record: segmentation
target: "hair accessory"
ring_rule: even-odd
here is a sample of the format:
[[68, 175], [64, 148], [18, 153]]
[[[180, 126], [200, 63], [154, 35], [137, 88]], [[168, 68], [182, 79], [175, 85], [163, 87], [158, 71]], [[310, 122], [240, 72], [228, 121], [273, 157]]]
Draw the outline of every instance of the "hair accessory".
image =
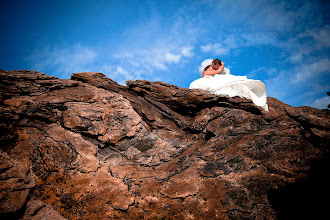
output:
[[201, 64], [199, 68], [199, 73], [201, 77], [203, 77], [205, 68], [210, 65], [212, 64], [213, 59], [207, 59], [205, 60], [201, 63]]

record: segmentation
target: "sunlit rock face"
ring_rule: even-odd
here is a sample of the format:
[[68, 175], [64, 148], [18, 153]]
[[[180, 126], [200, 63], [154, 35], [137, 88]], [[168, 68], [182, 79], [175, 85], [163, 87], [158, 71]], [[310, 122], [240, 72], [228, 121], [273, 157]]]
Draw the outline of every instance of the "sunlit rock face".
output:
[[69, 79], [60, 79], [34, 71], [0, 71], [0, 76], [0, 212], [0, 218], [33, 219], [167, 219], [276, 219], [281, 201], [275, 196], [277, 191], [302, 180], [310, 178], [308, 174], [313, 162], [327, 159], [330, 140], [330, 115], [328, 110], [319, 110], [307, 107], [294, 108], [273, 98], [268, 98], [269, 113], [244, 98], [214, 95], [206, 91], [185, 89], [160, 82], [140, 81], [128, 81], [125, 88], [100, 73], [76, 73]]

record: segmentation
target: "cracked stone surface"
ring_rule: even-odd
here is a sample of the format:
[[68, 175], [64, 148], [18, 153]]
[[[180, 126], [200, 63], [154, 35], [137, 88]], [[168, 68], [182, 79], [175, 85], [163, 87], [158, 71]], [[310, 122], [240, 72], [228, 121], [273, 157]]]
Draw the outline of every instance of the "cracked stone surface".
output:
[[270, 201], [269, 192], [289, 185], [308, 177], [312, 162], [322, 160], [328, 155], [330, 139], [330, 115], [328, 110], [319, 110], [307, 107], [292, 107], [273, 98], [268, 97], [269, 113], [256, 106], [248, 99], [215, 95], [205, 91], [185, 89], [160, 82], [139, 81], [128, 81], [126, 86], [120, 85], [100, 73], [74, 73], [70, 79], [60, 79], [37, 72], [28, 70], [12, 71], [0, 70], [0, 218], [17, 219], [174, 219], [276, 219], [277, 213]]

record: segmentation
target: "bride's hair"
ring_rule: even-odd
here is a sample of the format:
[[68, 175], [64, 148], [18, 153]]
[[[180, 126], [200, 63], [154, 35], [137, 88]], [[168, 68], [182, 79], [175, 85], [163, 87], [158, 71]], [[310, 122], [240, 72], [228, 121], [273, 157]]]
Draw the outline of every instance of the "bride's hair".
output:
[[205, 67], [204, 71], [205, 71], [212, 65], [207, 65], [209, 66]]
[[219, 64], [221, 67], [222, 63], [221, 60], [217, 59], [215, 59], [215, 61], [214, 59], [212, 63], [216, 65], [217, 64]]

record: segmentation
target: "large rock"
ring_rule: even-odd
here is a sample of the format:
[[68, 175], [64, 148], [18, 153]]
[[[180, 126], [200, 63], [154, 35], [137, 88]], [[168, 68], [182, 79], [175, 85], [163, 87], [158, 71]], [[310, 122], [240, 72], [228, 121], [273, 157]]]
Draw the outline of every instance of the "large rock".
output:
[[[307, 107], [294, 108], [273, 98], [268, 98], [269, 113], [253, 104], [251, 100], [237, 97], [217, 96], [205, 91], [181, 88], [160, 82], [138, 81], [128, 81], [125, 88], [100, 73], [76, 73], [66, 81], [34, 71], [1, 71], [0, 73], [0, 129], [1, 133], [0, 188], [0, 217], [31, 219], [101, 219], [108, 218], [135, 219], [139, 218], [150, 219], [273, 219], [283, 214], [282, 201], [278, 195], [282, 195], [284, 189], [302, 181], [312, 179], [315, 161], [324, 162], [329, 152], [330, 126], [329, 110], [319, 110]], [[317, 215], [309, 202], [309, 213]]]

